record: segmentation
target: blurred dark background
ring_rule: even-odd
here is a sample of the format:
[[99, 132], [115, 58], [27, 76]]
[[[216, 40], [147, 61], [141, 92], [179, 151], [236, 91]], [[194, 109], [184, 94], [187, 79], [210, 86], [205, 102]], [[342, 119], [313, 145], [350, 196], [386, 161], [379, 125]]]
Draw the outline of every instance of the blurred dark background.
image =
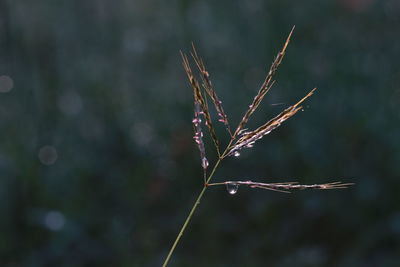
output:
[[[232, 123], [238, 122], [261, 84], [272, 61], [293, 25], [296, 29], [285, 58], [276, 76], [277, 82], [248, 126], [253, 129], [302, 97], [315, 86], [319, 89], [306, 103], [304, 110], [239, 157], [225, 160], [213, 181], [250, 179], [267, 182], [297, 181], [304, 183], [321, 183], [333, 181], [354, 182], [355, 186], [347, 190], [327, 191], [304, 191], [288, 194], [242, 188], [233, 197], [222, 187], [209, 188], [171, 261], [171, 266], [400, 266], [400, 140], [399, 136], [400, 74], [400, 2], [396, 0], [276, 1], [105, 1], [0, 0], [0, 265], [8, 267], [31, 266], [160, 266], [202, 185], [202, 173], [197, 149], [193, 143], [191, 121], [193, 114], [191, 90], [181, 66], [179, 50], [188, 51], [193, 40], [208, 67], [212, 79]], [[228, 140], [223, 128], [220, 124], [217, 131], [223, 144]], [[213, 159], [212, 146], [207, 146], [209, 158]]]

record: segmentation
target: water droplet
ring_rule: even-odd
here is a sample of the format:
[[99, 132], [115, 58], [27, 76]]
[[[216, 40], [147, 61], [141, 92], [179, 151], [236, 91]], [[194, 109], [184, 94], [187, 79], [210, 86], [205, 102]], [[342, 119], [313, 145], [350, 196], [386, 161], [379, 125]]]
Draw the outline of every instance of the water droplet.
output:
[[255, 141], [251, 142], [246, 145], [246, 148], [252, 148], [254, 145]]
[[241, 154], [237, 151], [235, 151], [234, 154], [235, 157], [239, 157], [240, 155]]
[[207, 158], [203, 157], [205, 158], [202, 158], [202, 165], [203, 169], [205, 169], [209, 166], [209, 162], [208, 162]]
[[234, 183], [228, 183], [226, 184], [226, 188], [228, 192], [228, 193], [232, 195], [237, 193], [239, 185], [240, 184]]

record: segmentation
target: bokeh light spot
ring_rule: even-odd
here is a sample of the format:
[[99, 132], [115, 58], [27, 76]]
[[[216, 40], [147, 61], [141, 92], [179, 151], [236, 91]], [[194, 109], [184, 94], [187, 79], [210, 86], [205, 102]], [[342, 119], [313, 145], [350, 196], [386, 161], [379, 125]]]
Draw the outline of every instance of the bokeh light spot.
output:
[[372, 6], [374, 2], [374, 0], [338, 0], [339, 3], [345, 8], [356, 12], [360, 12], [365, 10]]
[[0, 76], [0, 92], [2, 93], [6, 93], [12, 90], [14, 84], [12, 78], [8, 76], [4, 75]]
[[141, 122], [138, 122], [133, 125], [130, 130], [131, 136], [139, 146], [147, 146], [152, 141], [153, 137], [153, 129], [149, 124]]
[[51, 165], [55, 163], [58, 157], [57, 152], [57, 150], [52, 146], [42, 146], [44, 147], [40, 148], [38, 155], [40, 162], [45, 165]]
[[65, 218], [63, 214], [61, 212], [57, 211], [49, 211], [45, 216], [44, 221], [45, 225], [49, 230], [54, 231], [58, 231], [62, 229], [65, 223]]
[[58, 105], [59, 109], [66, 115], [77, 115], [82, 109], [82, 101], [81, 96], [74, 92], [66, 92], [59, 98]]

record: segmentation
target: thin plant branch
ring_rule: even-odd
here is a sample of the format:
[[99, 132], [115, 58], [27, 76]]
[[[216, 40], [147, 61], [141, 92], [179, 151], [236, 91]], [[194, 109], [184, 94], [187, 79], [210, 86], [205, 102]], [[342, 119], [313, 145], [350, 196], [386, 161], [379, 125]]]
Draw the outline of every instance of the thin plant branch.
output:
[[251, 188], [258, 188], [287, 193], [290, 193], [290, 190], [294, 190], [317, 189], [321, 190], [340, 189], [345, 189], [354, 184], [350, 183], [334, 182], [321, 184], [300, 184], [297, 182], [270, 183], [254, 182], [250, 180], [248, 181], [226, 181], [224, 182], [207, 184], [207, 186], [216, 186], [220, 185], [231, 186], [229, 185], [235, 186], [242, 185], [247, 186]]
[[262, 85], [257, 94], [254, 98], [252, 102], [249, 106], [249, 108], [246, 112], [234, 133], [234, 138], [240, 133], [247, 123], [250, 117], [256, 110], [266, 94], [270, 89], [274, 83], [272, 79], [274, 75], [282, 61], [285, 55], [287, 47], [289, 43], [295, 27], [294, 25], [287, 38], [285, 43], [281, 51], [277, 55], [271, 66], [269, 71]]
[[253, 147], [254, 143], [258, 140], [262, 138], [273, 130], [277, 128], [285, 121], [294, 115], [300, 110], [302, 110], [302, 106], [299, 105], [313, 94], [316, 89], [315, 87], [304, 97], [294, 105], [289, 107], [282, 112], [281, 113], [258, 128], [256, 130], [248, 132], [244, 132], [240, 134], [240, 138], [236, 142], [236, 143], [229, 148], [226, 156], [236, 155], [236, 156], [240, 155], [239, 152], [242, 148], [248, 148]]
[[200, 105], [202, 111], [202, 115], [204, 116], [206, 122], [205, 123], [209, 130], [212, 139], [218, 154], [219, 157], [220, 155], [219, 142], [214, 129], [210, 113], [208, 109], [208, 106], [201, 92], [200, 86], [198, 82], [194, 76], [189, 63], [187, 56], [181, 52], [183, 63], [182, 63], [185, 71], [188, 77], [190, 83], [193, 89], [194, 103], [198, 102]]
[[228, 118], [223, 108], [222, 103], [222, 102], [218, 97], [210, 79], [210, 77], [209, 73], [206, 69], [205, 65], [202, 59], [198, 56], [197, 52], [193, 43], [192, 44], [192, 52], [191, 54], [196, 64], [201, 75], [202, 83], [203, 87], [208, 95], [209, 95], [213, 103], [218, 115], [218, 121], [223, 123], [231, 137], [232, 133], [229, 125]]
[[197, 144], [200, 154], [201, 161], [201, 165], [203, 169], [204, 175], [204, 179], [206, 179], [206, 172], [207, 168], [209, 165], [209, 163], [206, 157], [205, 146], [205, 145], [203, 141], [203, 134], [201, 126], [201, 119], [200, 114], [202, 114], [201, 108], [199, 102], [195, 100], [194, 106], [194, 117], [192, 121], [194, 127], [194, 131], [195, 133], [193, 138], [194, 138], [196, 144]]

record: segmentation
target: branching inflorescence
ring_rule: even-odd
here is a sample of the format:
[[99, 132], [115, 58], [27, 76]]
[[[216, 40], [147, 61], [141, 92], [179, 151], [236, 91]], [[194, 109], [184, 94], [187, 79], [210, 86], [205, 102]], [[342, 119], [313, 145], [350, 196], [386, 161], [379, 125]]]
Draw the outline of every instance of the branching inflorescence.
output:
[[[194, 140], [200, 152], [201, 165], [203, 170], [204, 182], [204, 186], [183, 225], [162, 266], [167, 266], [170, 258], [174, 250], [199, 203], [206, 189], [211, 186], [225, 185], [230, 194], [235, 194], [240, 185], [246, 186], [250, 188], [257, 188], [288, 193], [292, 190], [317, 189], [321, 190], [346, 188], [353, 183], [347, 183], [335, 182], [320, 184], [314, 184], [308, 185], [295, 182], [275, 183], [270, 183], [254, 182], [249, 180], [243, 181], [228, 181], [213, 183], [210, 182], [217, 168], [222, 160], [230, 156], [239, 156], [242, 149], [253, 147], [254, 143], [259, 140], [293, 116], [302, 109], [301, 104], [315, 92], [316, 88], [313, 89], [294, 105], [288, 107], [279, 114], [254, 130], [248, 130], [245, 128], [248, 121], [252, 115], [257, 109], [265, 96], [274, 84], [273, 76], [284, 58], [287, 48], [294, 30], [293, 27], [286, 40], [282, 49], [277, 55], [271, 66], [263, 83], [241, 120], [234, 132], [232, 132], [227, 116], [222, 106], [222, 102], [215, 91], [208, 72], [203, 61], [199, 56], [193, 44], [191, 55], [197, 68], [200, 78], [201, 84], [194, 75], [187, 55], [181, 52], [183, 62], [183, 66], [193, 90], [194, 102], [194, 117], [192, 121], [194, 128]], [[207, 100], [211, 99], [219, 120], [224, 125], [230, 137], [230, 141], [222, 153], [220, 148], [220, 144], [215, 131]], [[205, 145], [203, 140], [202, 123], [203, 119], [215, 147], [218, 157], [211, 171], [208, 172], [209, 162], [206, 156]]]

